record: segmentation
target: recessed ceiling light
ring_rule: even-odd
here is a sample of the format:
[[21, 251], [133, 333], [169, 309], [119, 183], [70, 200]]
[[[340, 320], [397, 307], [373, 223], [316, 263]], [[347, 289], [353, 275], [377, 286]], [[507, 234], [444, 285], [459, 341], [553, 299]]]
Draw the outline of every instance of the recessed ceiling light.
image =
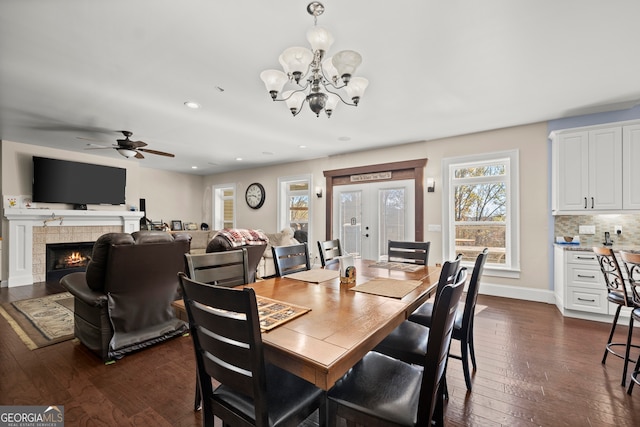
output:
[[190, 168], [194, 169], [198, 169], [198, 166], [193, 166]]
[[305, 149], [308, 147], [305, 145], [299, 145], [299, 148], [301, 149]]
[[350, 141], [351, 139], [351, 137], [345, 136], [341, 136], [343, 137], [338, 137], [338, 140], [341, 141]]
[[200, 108], [200, 104], [194, 101], [187, 101], [183, 103], [185, 104], [184, 105], [189, 108], [194, 109], [198, 109]]
[[242, 161], [243, 159], [240, 157], [238, 157], [234, 160], [238, 161]]
[[265, 151], [263, 152], [262, 153], [262, 154], [267, 155], [272, 155], [275, 153], [271, 152]]

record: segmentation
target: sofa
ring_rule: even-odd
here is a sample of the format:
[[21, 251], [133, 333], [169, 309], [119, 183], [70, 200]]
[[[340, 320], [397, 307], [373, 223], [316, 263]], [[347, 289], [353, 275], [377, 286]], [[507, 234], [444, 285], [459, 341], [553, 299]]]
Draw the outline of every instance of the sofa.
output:
[[263, 253], [262, 262], [258, 265], [257, 278], [266, 278], [274, 276], [276, 273], [272, 250], [272, 246], [287, 246], [302, 243], [294, 238], [294, 230], [286, 226], [282, 231], [275, 233], [264, 233], [268, 239], [268, 243]]
[[267, 238], [264, 233], [258, 230], [238, 229], [225, 229], [218, 231], [208, 244], [206, 248], [206, 253], [228, 251], [243, 248], [247, 249], [249, 277], [249, 282], [252, 283], [257, 279], [263, 277], [258, 274], [258, 267], [262, 261], [263, 255], [267, 246]]
[[170, 234], [163, 231], [139, 231], [132, 233], [110, 233], [103, 235], [96, 240], [86, 271], [72, 273], [63, 277], [60, 282], [74, 297], [74, 332], [79, 341], [106, 361], [118, 359], [129, 353], [182, 334], [188, 329], [184, 321], [177, 319], [171, 304], [178, 296], [179, 286], [177, 273], [185, 270], [184, 254], [189, 251], [189, 234]]
[[[306, 232], [303, 240], [299, 240], [295, 238], [293, 229], [287, 227], [279, 232], [273, 233], [267, 233], [262, 230], [257, 230], [266, 236], [267, 240], [266, 245], [261, 254], [259, 249], [255, 248], [250, 249], [245, 245], [242, 247], [247, 247], [249, 259], [250, 275], [256, 279], [266, 278], [274, 276], [276, 272], [271, 246], [286, 246], [300, 243], [306, 239]], [[216, 230], [204, 231], [199, 230], [195, 231], [171, 231], [170, 233], [175, 234], [186, 233], [192, 236], [190, 254], [200, 254], [208, 252], [236, 249], [229, 242], [225, 242], [222, 237], [214, 243], [212, 242], [220, 230]]]
[[201, 254], [206, 253], [207, 246], [216, 234], [218, 230], [187, 230], [185, 231], [170, 231], [169, 233], [173, 235], [182, 234], [187, 234], [191, 236], [190, 254]]

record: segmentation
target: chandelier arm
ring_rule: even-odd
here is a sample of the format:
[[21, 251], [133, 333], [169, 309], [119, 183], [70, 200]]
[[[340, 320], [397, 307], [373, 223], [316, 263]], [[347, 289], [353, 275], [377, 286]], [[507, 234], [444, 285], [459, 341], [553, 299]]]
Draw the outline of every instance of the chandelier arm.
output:
[[294, 117], [298, 115], [303, 109], [304, 104], [305, 106], [306, 100], [306, 96], [305, 98], [301, 104], [299, 110], [298, 108], [297, 112], [292, 115]]
[[[308, 84], [303, 87], [299, 89], [293, 90], [291, 92], [286, 98], [274, 98], [273, 101], [285, 101], [291, 98], [295, 93], [307, 91], [305, 90], [308, 88], [309, 84]], [[282, 91], [279, 93], [281, 97], [282, 95]]]
[[337, 96], [344, 104], [351, 106], [356, 106], [357, 108], [357, 104], [345, 101], [339, 93], [333, 92], [328, 89], [327, 85], [324, 85], [324, 88], [326, 91], [327, 92]]

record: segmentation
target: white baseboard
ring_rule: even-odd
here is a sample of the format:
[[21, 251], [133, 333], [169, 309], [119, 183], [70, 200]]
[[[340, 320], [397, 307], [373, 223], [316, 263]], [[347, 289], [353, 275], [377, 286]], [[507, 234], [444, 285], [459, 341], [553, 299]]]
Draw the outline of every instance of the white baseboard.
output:
[[512, 286], [487, 283], [481, 281], [479, 292], [479, 294], [493, 296], [510, 298], [552, 304], [556, 304], [554, 291], [542, 289], [527, 288]]

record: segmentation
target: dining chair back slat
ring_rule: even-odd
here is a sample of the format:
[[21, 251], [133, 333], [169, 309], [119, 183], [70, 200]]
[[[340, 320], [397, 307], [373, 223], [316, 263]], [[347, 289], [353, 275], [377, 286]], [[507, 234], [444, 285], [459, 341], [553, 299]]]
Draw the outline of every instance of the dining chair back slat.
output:
[[389, 262], [400, 262], [413, 263], [423, 265], [428, 265], [430, 242], [395, 241], [390, 239], [388, 242], [388, 249], [387, 253]]
[[322, 267], [335, 263], [339, 261], [339, 256], [343, 255], [341, 245], [339, 239], [332, 239], [334, 240], [322, 241], [317, 241], [321, 263]]
[[249, 283], [248, 262], [247, 250], [244, 248], [236, 250], [223, 252], [215, 252], [203, 254], [185, 254], [185, 258], [189, 277], [197, 281], [222, 286], [231, 287]]
[[277, 276], [283, 276], [297, 272], [309, 270], [311, 268], [307, 243], [300, 243], [300, 244], [285, 246], [273, 246], [272, 248], [273, 258]]

